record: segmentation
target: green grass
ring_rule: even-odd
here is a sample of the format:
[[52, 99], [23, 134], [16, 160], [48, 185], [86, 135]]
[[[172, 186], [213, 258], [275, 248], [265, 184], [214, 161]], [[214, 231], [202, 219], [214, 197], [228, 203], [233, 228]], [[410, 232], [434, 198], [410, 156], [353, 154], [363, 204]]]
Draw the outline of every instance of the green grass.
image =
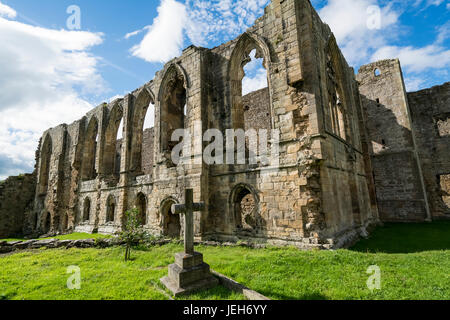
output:
[[441, 221], [441, 222], [410, 224], [385, 224], [385, 226], [376, 230], [372, 234], [369, 239], [361, 241], [351, 249], [362, 252], [370, 252], [374, 253], [378, 252], [391, 253], [415, 253], [427, 251], [446, 250], [450, 250], [450, 221]]
[[[253, 249], [238, 247], [197, 247], [212, 268], [273, 299], [293, 299], [297, 300], [332, 299], [346, 300], [355, 299], [423, 299], [450, 300], [450, 246], [449, 242], [450, 223], [435, 223], [411, 225], [388, 225], [375, 231], [370, 239], [362, 241], [350, 250], [326, 251], [300, 251], [294, 248], [277, 248]], [[180, 245], [169, 245], [132, 252], [133, 261], [126, 264], [123, 260], [124, 249], [120, 248], [96, 249], [60, 249], [25, 252], [0, 257], [0, 298], [9, 299], [166, 299], [154, 286], [160, 286], [158, 279], [167, 274], [167, 266], [174, 261], [173, 254], [182, 250]], [[219, 287], [213, 290], [187, 297], [191, 299], [242, 299], [242, 296]], [[80, 266], [82, 275], [82, 290], [69, 291], [66, 287], [67, 276], [66, 268], [71, 265]], [[381, 290], [370, 291], [365, 284], [369, 276], [366, 272], [370, 265], [378, 265], [381, 270]]]
[[[104, 249], [69, 249], [37, 250], [18, 253], [1, 257], [0, 284], [0, 299], [31, 300], [126, 300], [164, 300], [168, 298], [155, 287], [161, 288], [158, 280], [167, 274], [167, 266], [173, 262], [173, 253], [181, 250], [181, 246], [170, 245], [148, 251], [132, 251], [132, 261], [124, 263], [124, 249], [119, 247]], [[243, 299], [243, 296], [231, 292], [221, 287], [217, 287], [206, 292], [191, 296], [190, 299]], [[69, 290], [66, 285], [68, 277], [67, 267], [74, 265], [81, 269], [81, 290]]]
[[[111, 238], [111, 236], [107, 235], [96, 234], [80, 233], [71, 233], [73, 234], [63, 235], [40, 239], [39, 240], [49, 239], [68, 240], [75, 240], [94, 239], [104, 239]], [[30, 239], [16, 238], [12, 238], [10, 239], [0, 239], [0, 241], [5, 241], [9, 242], [16, 241], [25, 241]]]

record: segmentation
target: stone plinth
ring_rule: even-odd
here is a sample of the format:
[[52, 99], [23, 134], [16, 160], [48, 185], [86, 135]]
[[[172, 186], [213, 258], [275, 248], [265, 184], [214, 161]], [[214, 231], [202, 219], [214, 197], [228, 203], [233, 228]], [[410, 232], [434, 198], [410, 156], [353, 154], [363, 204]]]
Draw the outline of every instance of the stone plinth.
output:
[[178, 296], [188, 294], [198, 290], [206, 290], [215, 287], [219, 281], [211, 274], [209, 265], [203, 262], [203, 254], [196, 252], [192, 255], [181, 253], [175, 254], [175, 264], [169, 265], [169, 275], [160, 280], [173, 294], [174, 296]]

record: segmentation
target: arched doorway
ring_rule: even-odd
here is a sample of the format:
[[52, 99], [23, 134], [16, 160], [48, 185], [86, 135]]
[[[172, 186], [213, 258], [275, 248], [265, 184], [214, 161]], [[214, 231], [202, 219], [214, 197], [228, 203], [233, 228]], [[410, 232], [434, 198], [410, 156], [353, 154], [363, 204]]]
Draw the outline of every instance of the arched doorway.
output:
[[236, 186], [232, 194], [232, 206], [234, 222], [236, 230], [254, 229], [257, 225], [257, 221], [256, 217], [258, 206], [258, 201], [256, 196], [251, 187], [243, 184]]
[[116, 205], [115, 198], [112, 196], [110, 196], [107, 201], [107, 206], [106, 219], [106, 223], [111, 223], [115, 221]]
[[163, 204], [161, 208], [162, 218], [162, 227], [163, 235], [172, 238], [179, 238], [181, 234], [181, 230], [180, 215], [173, 214], [172, 209], [172, 205], [177, 203], [173, 200], [168, 198]]
[[139, 213], [138, 219], [140, 224], [142, 225], [146, 225], [147, 221], [147, 201], [145, 196], [143, 193], [139, 193], [137, 196], [136, 201], [136, 208], [138, 209]]

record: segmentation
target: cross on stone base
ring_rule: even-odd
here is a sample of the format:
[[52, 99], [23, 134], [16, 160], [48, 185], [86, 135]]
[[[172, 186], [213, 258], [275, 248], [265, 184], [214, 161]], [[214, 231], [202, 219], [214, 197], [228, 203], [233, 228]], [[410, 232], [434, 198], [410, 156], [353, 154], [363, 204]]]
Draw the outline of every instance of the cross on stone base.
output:
[[194, 291], [208, 289], [214, 287], [218, 284], [218, 279], [211, 275], [209, 265], [203, 262], [203, 254], [194, 251], [194, 225], [193, 212], [202, 211], [205, 207], [204, 203], [193, 203], [193, 189], [187, 189], [185, 193], [185, 204], [175, 205], [172, 206], [172, 212], [175, 214], [184, 214], [184, 252], [175, 255], [175, 264], [169, 265], [169, 275], [159, 280], [176, 296], [188, 294]]

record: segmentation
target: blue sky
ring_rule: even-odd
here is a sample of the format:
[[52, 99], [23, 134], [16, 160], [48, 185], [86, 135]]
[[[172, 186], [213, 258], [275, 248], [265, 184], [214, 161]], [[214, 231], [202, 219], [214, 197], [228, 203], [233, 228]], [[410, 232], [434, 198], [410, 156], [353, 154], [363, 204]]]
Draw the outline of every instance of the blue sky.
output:
[[[236, 37], [261, 16], [269, 0], [134, 0], [130, 1], [116, 0], [0, 0], [0, 73], [0, 167], [0, 179], [26, 171], [32, 171], [35, 151], [38, 140], [44, 130], [64, 122], [69, 123], [79, 118], [95, 105], [134, 90], [153, 78], [155, 72], [161, 69], [163, 62], [180, 54], [182, 49], [190, 45], [213, 47]], [[408, 90], [413, 91], [450, 81], [450, 0], [311, 0], [322, 19], [331, 26], [348, 61], [357, 70], [359, 66], [379, 59], [400, 57]], [[258, 89], [266, 83], [260, 60], [248, 65], [245, 86], [248, 90]], [[66, 22], [70, 15], [66, 11], [70, 5], [78, 5], [81, 13], [81, 31], [69, 31]], [[367, 28], [367, 21], [374, 15], [366, 10], [372, 6], [379, 8], [379, 24], [374, 28]]]

